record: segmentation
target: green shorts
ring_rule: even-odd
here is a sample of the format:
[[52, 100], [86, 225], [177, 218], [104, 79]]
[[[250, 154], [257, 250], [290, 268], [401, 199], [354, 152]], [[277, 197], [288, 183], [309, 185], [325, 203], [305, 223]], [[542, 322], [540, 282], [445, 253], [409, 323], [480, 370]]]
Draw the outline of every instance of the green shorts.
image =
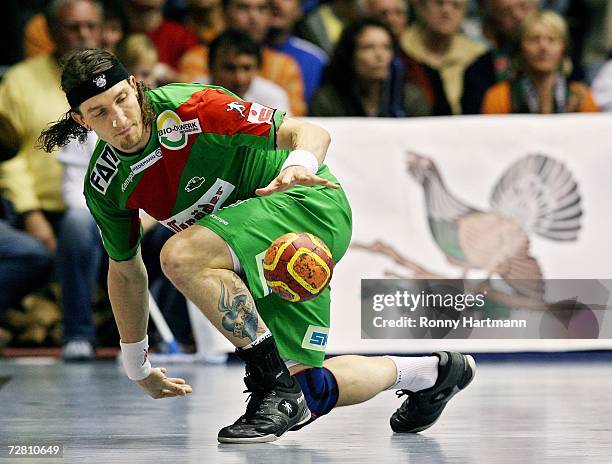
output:
[[[275, 239], [288, 232], [309, 232], [322, 239], [330, 249], [336, 264], [344, 254], [350, 242], [352, 226], [350, 205], [342, 189], [332, 189], [319, 186], [310, 187], [298, 186], [289, 190], [264, 197], [256, 197], [227, 206], [197, 222], [215, 232], [229, 244], [236, 254], [245, 273], [245, 281], [255, 301], [260, 315], [274, 336], [281, 356], [310, 366], [321, 367], [325, 356], [330, 320], [330, 291], [329, 287], [317, 297], [307, 302], [290, 303], [272, 293], [263, 276], [263, 261], [266, 250]], [[336, 183], [338, 181], [324, 164], [317, 174]]]

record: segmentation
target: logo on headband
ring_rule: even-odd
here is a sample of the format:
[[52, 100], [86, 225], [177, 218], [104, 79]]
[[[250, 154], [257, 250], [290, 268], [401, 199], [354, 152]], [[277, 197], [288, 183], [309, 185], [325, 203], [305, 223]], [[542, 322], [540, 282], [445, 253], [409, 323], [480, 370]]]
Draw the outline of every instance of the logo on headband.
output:
[[186, 121], [182, 121], [180, 117], [175, 112], [170, 110], [166, 110], [159, 115], [157, 119], [157, 126], [158, 138], [161, 145], [170, 150], [177, 150], [181, 149], [187, 145], [188, 135], [202, 132], [200, 124], [197, 118]]
[[101, 74], [93, 79], [93, 81], [97, 87], [101, 88], [105, 87], [106, 83], [107, 83], [106, 78], [104, 74]]

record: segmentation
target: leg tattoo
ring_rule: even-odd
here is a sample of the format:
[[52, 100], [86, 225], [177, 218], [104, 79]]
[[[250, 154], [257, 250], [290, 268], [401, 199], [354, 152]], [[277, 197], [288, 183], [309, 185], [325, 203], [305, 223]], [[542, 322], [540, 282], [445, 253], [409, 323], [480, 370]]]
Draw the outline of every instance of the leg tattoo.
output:
[[232, 292], [221, 283], [221, 290], [219, 302], [219, 310], [223, 315], [221, 323], [225, 329], [232, 332], [234, 337], [239, 338], [243, 338], [247, 337], [252, 341], [256, 340], [259, 335], [266, 330], [261, 326], [258, 332], [259, 322], [259, 316], [253, 299], [246, 288], [241, 289], [245, 284], [236, 282], [239, 278], [235, 278], [233, 283], [236, 291]]

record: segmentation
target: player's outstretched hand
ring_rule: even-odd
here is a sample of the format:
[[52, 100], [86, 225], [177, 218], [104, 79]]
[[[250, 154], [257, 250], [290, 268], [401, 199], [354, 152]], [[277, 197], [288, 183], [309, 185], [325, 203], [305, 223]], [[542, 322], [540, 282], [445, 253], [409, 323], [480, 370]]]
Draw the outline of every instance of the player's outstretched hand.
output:
[[339, 185], [309, 172], [305, 167], [296, 165], [285, 168], [276, 178], [272, 180], [268, 186], [256, 190], [255, 193], [259, 196], [265, 196], [277, 192], [286, 190], [296, 185], [311, 186], [318, 185], [322, 185], [326, 187], [337, 189]]
[[184, 379], [180, 378], [170, 378], [166, 376], [167, 369], [163, 368], [153, 368], [149, 376], [144, 379], [137, 382], [149, 396], [155, 399], [166, 398], [180, 396], [186, 396], [187, 394], [192, 392], [192, 387], [186, 384]]

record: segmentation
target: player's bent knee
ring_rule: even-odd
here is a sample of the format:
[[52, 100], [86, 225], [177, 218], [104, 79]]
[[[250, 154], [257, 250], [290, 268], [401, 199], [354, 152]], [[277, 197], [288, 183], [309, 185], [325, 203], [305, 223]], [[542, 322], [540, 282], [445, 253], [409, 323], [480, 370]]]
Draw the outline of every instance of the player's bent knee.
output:
[[313, 368], [302, 371], [293, 376], [299, 382], [305, 397], [308, 406], [312, 414], [313, 419], [311, 421], [328, 413], [334, 408], [337, 403], [339, 395], [337, 382], [333, 374], [327, 368]]
[[205, 269], [233, 269], [233, 263], [227, 245], [218, 235], [206, 228], [197, 226], [193, 226], [188, 229], [178, 233], [170, 238], [164, 245], [160, 254], [161, 267], [166, 276], [176, 284], [184, 278], [191, 276], [195, 272]]
[[169, 238], [161, 249], [160, 258], [161, 267], [164, 273], [170, 280], [174, 281], [179, 278], [183, 271], [183, 269], [187, 264], [184, 258], [186, 254], [187, 245], [178, 234]]

